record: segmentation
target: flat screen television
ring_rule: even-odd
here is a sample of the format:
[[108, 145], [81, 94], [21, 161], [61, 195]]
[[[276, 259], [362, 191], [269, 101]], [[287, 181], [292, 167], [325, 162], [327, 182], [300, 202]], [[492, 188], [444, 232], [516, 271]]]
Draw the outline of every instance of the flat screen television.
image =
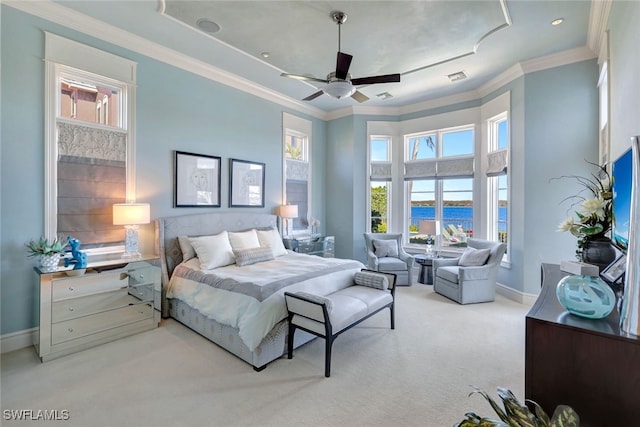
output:
[[612, 234], [611, 232], [612, 241], [619, 249], [626, 253], [628, 246], [631, 204], [632, 186], [632, 150], [629, 149], [612, 163], [612, 181], [613, 198], [612, 209], [613, 213]]

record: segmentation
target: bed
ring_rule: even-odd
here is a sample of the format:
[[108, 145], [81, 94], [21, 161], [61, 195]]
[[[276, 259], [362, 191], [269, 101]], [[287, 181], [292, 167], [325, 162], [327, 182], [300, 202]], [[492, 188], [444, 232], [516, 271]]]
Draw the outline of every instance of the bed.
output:
[[[255, 370], [261, 370], [270, 362], [284, 355], [287, 350], [287, 313], [283, 292], [302, 291], [325, 295], [351, 285], [355, 273], [365, 266], [357, 261], [300, 254], [280, 248], [274, 251], [278, 256], [245, 264], [246, 259], [237, 251], [236, 263], [224, 266], [212, 265], [202, 251], [199, 256], [185, 248], [185, 236], [197, 239], [186, 239], [195, 244], [202, 239], [212, 239], [223, 235], [240, 236], [253, 229], [261, 236], [260, 244], [264, 247], [255, 251], [265, 253], [263, 236], [279, 239], [279, 216], [262, 213], [232, 213], [227, 212], [184, 215], [155, 219], [156, 246], [161, 260], [162, 279], [161, 306], [163, 318], [171, 317], [252, 365]], [[306, 333], [299, 333], [295, 335], [294, 348], [316, 337]]]

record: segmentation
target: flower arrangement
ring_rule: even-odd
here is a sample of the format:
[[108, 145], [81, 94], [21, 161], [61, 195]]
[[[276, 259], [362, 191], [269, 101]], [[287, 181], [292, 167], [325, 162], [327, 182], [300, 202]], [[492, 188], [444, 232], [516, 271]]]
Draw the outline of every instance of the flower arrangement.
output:
[[564, 176], [559, 178], [569, 178], [574, 179], [584, 187], [577, 195], [566, 197], [563, 202], [570, 200], [572, 203], [571, 208], [579, 204], [579, 209], [574, 212], [577, 218], [569, 217], [558, 225], [557, 232], [569, 232], [578, 238], [578, 248], [575, 253], [578, 259], [582, 259], [582, 253], [590, 241], [608, 241], [613, 218], [612, 211], [612, 179], [604, 167], [588, 162], [598, 167], [598, 173], [593, 175], [589, 178], [578, 176]]

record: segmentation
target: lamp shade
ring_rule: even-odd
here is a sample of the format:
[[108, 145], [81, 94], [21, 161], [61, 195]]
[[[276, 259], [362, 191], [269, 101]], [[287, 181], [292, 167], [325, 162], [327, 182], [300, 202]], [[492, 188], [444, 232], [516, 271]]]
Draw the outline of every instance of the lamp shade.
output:
[[421, 220], [419, 223], [419, 234], [429, 235], [433, 236], [434, 235], [439, 235], [439, 221], [433, 220]]
[[150, 205], [146, 203], [125, 203], [121, 204], [113, 204], [113, 225], [137, 225], [150, 223]]
[[298, 216], [298, 206], [296, 205], [281, 205], [279, 209], [279, 215], [283, 218], [297, 218]]

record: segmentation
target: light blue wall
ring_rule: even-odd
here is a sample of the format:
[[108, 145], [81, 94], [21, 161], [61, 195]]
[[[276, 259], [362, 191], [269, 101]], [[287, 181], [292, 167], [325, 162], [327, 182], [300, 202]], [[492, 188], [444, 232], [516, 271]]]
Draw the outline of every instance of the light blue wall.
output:
[[524, 221], [524, 292], [535, 293], [540, 285], [540, 263], [575, 259], [576, 238], [568, 233], [556, 233], [557, 225], [573, 213], [568, 204], [559, 204], [564, 198], [575, 194], [583, 188], [570, 179], [550, 180], [563, 175], [573, 175], [588, 176], [597, 169], [588, 165], [585, 160], [598, 163], [598, 94], [597, 89], [598, 67], [595, 59], [525, 75], [525, 107], [524, 192], [525, 198]]
[[[173, 151], [177, 150], [221, 156], [223, 160], [222, 179], [222, 208], [210, 210], [216, 212], [228, 210], [228, 159], [232, 157], [266, 163], [266, 179], [265, 208], [243, 210], [271, 212], [282, 201], [282, 107], [262, 99], [106, 43], [2, 5], [1, 14], [1, 55], [2, 63], [1, 86], [1, 195], [0, 244], [1, 256], [0, 287], [1, 335], [37, 326], [34, 305], [37, 300], [37, 290], [31, 260], [27, 259], [24, 243], [43, 234], [44, 228], [44, 37], [43, 29], [133, 60], [138, 63], [137, 74], [136, 138], [137, 200], [151, 203], [151, 218], [206, 211], [198, 208], [173, 208]], [[312, 215], [325, 224], [325, 196], [326, 122], [289, 111], [293, 114], [312, 120], [313, 192]]]
[[640, 135], [640, 55], [638, 51], [640, 43], [640, 2], [634, 1], [614, 1], [612, 5], [608, 27], [609, 33], [610, 62], [609, 73], [611, 109], [610, 114], [611, 144], [610, 159], [615, 160], [630, 147], [630, 137]]

